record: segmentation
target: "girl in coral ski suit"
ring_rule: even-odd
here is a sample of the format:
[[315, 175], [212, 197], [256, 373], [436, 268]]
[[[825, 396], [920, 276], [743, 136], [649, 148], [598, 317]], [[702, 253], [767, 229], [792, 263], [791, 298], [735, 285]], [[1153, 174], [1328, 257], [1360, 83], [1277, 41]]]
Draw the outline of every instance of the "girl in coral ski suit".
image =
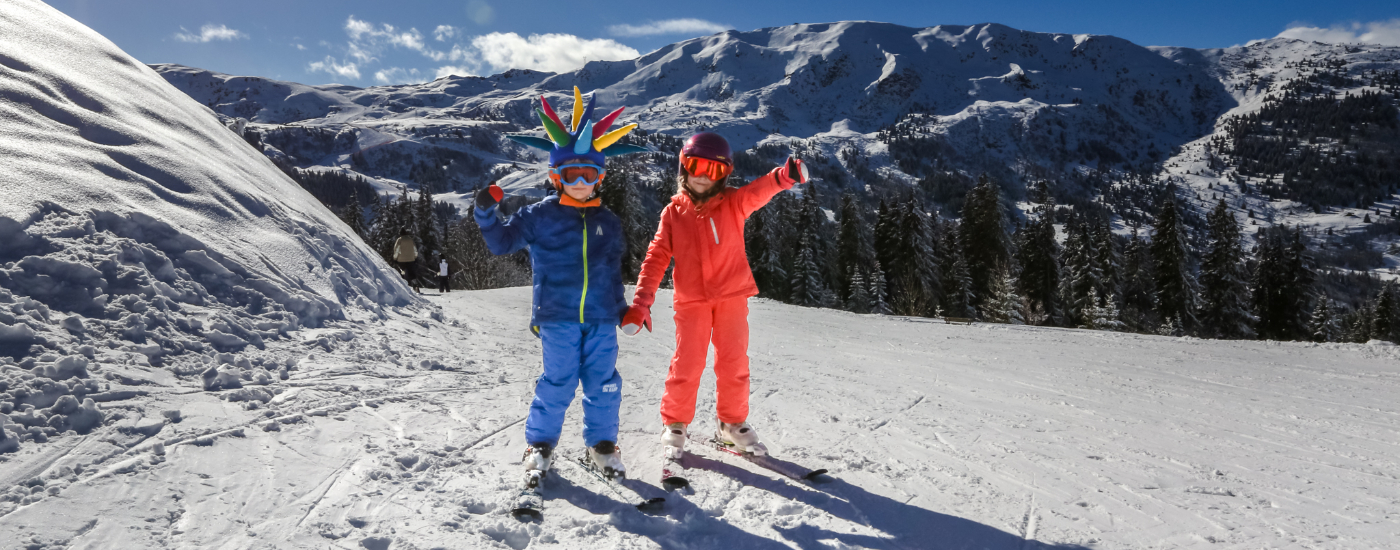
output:
[[729, 144], [723, 137], [709, 132], [691, 136], [680, 152], [679, 190], [662, 212], [659, 228], [649, 248], [641, 269], [633, 302], [622, 322], [624, 333], [634, 334], [644, 327], [650, 330], [650, 309], [658, 286], [673, 257], [676, 263], [673, 273], [676, 344], [665, 386], [660, 412], [666, 425], [661, 438], [669, 455], [678, 459], [695, 412], [696, 397], [710, 344], [716, 348], [717, 408], [717, 441], [756, 454], [767, 453], [754, 430], [746, 422], [749, 413], [748, 298], [759, 293], [747, 260], [744, 242], [745, 219], [780, 192], [807, 180], [802, 163], [794, 158], [741, 189], [725, 185], [733, 166]]

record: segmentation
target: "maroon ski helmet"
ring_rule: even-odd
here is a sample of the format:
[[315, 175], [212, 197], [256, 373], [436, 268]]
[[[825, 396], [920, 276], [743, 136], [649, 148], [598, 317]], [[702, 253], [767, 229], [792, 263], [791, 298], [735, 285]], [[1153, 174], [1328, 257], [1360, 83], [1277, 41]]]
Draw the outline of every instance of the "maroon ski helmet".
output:
[[733, 161], [730, 146], [725, 138], [715, 133], [709, 132], [703, 132], [691, 136], [685, 143], [680, 152], [682, 156], [696, 157], [719, 161], [729, 165], [733, 167]]

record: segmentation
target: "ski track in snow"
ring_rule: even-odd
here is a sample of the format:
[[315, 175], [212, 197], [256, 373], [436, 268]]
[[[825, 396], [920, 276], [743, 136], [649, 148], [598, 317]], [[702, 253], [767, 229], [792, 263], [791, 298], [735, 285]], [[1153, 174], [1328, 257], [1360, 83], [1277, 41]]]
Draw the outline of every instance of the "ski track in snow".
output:
[[[658, 406], [674, 334], [667, 291], [659, 295], [653, 333], [621, 339], [620, 367], [625, 383], [620, 440], [634, 487], [643, 497], [666, 496], [666, 509], [648, 516], [579, 469], [561, 465], [544, 483], [545, 519], [520, 523], [506, 512], [520, 474], [523, 422], [539, 367], [538, 343], [524, 328], [531, 292], [518, 288], [427, 297], [442, 306], [445, 322], [425, 320], [426, 310], [404, 310], [383, 323], [342, 322], [356, 337], [324, 349], [287, 341], [269, 343], [269, 350], [298, 365], [278, 396], [259, 408], [217, 399], [188, 378], [178, 386], [146, 386], [150, 395], [112, 404], [130, 412], [180, 409], [183, 419], [146, 438], [122, 439], [108, 426], [85, 436], [65, 436], [0, 457], [0, 495], [18, 488], [40, 495], [0, 516], [0, 548], [220, 547], [390, 548], [1007, 548], [1386, 548], [1400, 536], [1394, 520], [1400, 500], [1396, 395], [1400, 354], [1391, 346], [1229, 342], [985, 324], [957, 325], [800, 308], [758, 299], [752, 302], [752, 421], [778, 458], [832, 471], [824, 483], [795, 482], [699, 443], [713, 428], [713, 376], [704, 377], [688, 460], [691, 490], [666, 493], [655, 483], [661, 471]], [[582, 454], [580, 406], [571, 407], [560, 450], [562, 460]]]

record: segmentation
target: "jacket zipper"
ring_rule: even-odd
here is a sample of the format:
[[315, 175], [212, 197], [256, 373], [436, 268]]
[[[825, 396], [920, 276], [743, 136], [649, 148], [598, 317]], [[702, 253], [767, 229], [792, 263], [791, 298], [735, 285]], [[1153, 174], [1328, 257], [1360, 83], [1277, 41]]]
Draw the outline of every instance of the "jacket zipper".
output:
[[712, 233], [714, 237], [715, 243], [717, 245], [719, 244], [719, 240], [716, 228], [712, 217], [708, 218], [710, 226], [712, 230]]
[[583, 244], [582, 248], [584, 272], [583, 283], [583, 291], [580, 300], [579, 313], [580, 323], [584, 323], [585, 319], [584, 312], [586, 296], [588, 288], [588, 261], [587, 256], [588, 236], [588, 232], [586, 220], [586, 210], [580, 208], [580, 213], [583, 220]]

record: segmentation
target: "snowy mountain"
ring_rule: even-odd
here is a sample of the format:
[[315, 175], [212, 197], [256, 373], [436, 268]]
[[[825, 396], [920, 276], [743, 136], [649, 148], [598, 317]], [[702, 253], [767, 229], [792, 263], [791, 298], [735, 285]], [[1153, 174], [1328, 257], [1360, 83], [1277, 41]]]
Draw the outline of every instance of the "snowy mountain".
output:
[[[1001, 167], [1064, 138], [1064, 131], [1036, 135], [1035, 128], [1071, 128], [1069, 148], [1111, 149], [1134, 159], [1147, 150], [1161, 152], [1207, 132], [1216, 115], [1229, 106], [1229, 95], [1200, 68], [1174, 63], [1151, 51], [1115, 37], [1032, 33], [997, 25], [943, 26], [920, 29], [870, 22], [844, 22], [724, 33], [677, 43], [630, 62], [591, 62], [578, 71], [558, 75], [516, 70], [487, 78], [447, 77], [425, 84], [358, 89], [340, 86], [311, 87], [257, 78], [229, 76], [172, 65], [153, 66], [173, 84], [221, 114], [250, 119], [273, 147], [290, 146], [299, 164], [352, 167], [368, 175], [404, 180], [415, 162], [436, 155], [467, 163], [448, 175], [474, 184], [492, 165], [519, 160], [522, 153], [501, 145], [500, 132], [532, 130], [539, 125], [530, 108], [541, 93], [565, 104], [573, 86], [597, 91], [600, 108], [629, 107], [622, 120], [640, 124], [643, 130], [680, 136], [710, 128], [731, 137], [737, 150], [790, 137], [816, 140], [833, 158], [841, 145], [856, 144], [877, 157], [888, 154], [874, 139], [876, 132], [912, 114], [937, 115], [936, 131], [948, 135], [961, 164]], [[884, 174], [902, 181], [910, 178], [890, 167]], [[370, 149], [354, 164], [348, 156]], [[302, 140], [283, 138], [290, 131]]]
[[404, 283], [330, 212], [203, 107], [99, 35], [40, 2], [25, 0], [0, 5], [0, 18], [6, 30], [0, 38], [0, 168], [0, 284], [0, 363], [24, 365], [115, 361], [154, 364], [190, 352], [235, 352], [337, 319], [380, 317], [387, 307], [411, 303]]
[[[1025, 32], [995, 24], [917, 28], [870, 22], [839, 22], [722, 33], [676, 43], [631, 61], [594, 62], [564, 75], [517, 70], [489, 77], [446, 77], [424, 84], [361, 88], [330, 86], [311, 87], [252, 77], [237, 77], [172, 65], [153, 66], [170, 82], [225, 117], [248, 117], [267, 152], [307, 168], [369, 175], [382, 191], [429, 184], [444, 199], [464, 206], [470, 201], [459, 193], [498, 178], [512, 194], [539, 195], [540, 156], [507, 143], [501, 136], [507, 132], [541, 131], [531, 109], [540, 94], [567, 108], [573, 86], [597, 91], [600, 108], [628, 107], [622, 122], [635, 122], [652, 135], [636, 138], [664, 154], [675, 147], [675, 139], [706, 128], [719, 131], [753, 155], [749, 173], [770, 165], [791, 149], [813, 161], [824, 206], [831, 211], [840, 195], [854, 193], [868, 204], [917, 192], [952, 208], [943, 215], [955, 217], [965, 184], [940, 184], [988, 172], [1021, 209], [1027, 182], [1048, 179], [1063, 205], [1097, 202], [1128, 224], [1143, 223], [1144, 206], [1111, 189], [1177, 182], [1183, 198], [1217, 196], [1222, 184], [1236, 186], [1230, 202], [1251, 230], [1282, 222], [1344, 232], [1366, 232], [1364, 213], [1396, 207], [1393, 185], [1389, 195], [1306, 204], [1260, 191], [1259, 183], [1278, 182], [1283, 174], [1243, 173], [1230, 168], [1237, 160], [1207, 145], [1227, 137], [1230, 119], [1255, 114], [1301, 82], [1312, 82], [1323, 95], [1382, 90], [1375, 75], [1400, 70], [1400, 47], [1336, 45], [1277, 39], [1217, 50], [1138, 46], [1116, 37]], [[1393, 240], [1368, 234], [1364, 238], [1385, 255], [1376, 267], [1383, 274], [1400, 265]], [[651, 159], [653, 178], [663, 179], [671, 161], [663, 154]], [[1326, 64], [1345, 78], [1317, 79]], [[1201, 209], [1208, 198], [1188, 202]]]

